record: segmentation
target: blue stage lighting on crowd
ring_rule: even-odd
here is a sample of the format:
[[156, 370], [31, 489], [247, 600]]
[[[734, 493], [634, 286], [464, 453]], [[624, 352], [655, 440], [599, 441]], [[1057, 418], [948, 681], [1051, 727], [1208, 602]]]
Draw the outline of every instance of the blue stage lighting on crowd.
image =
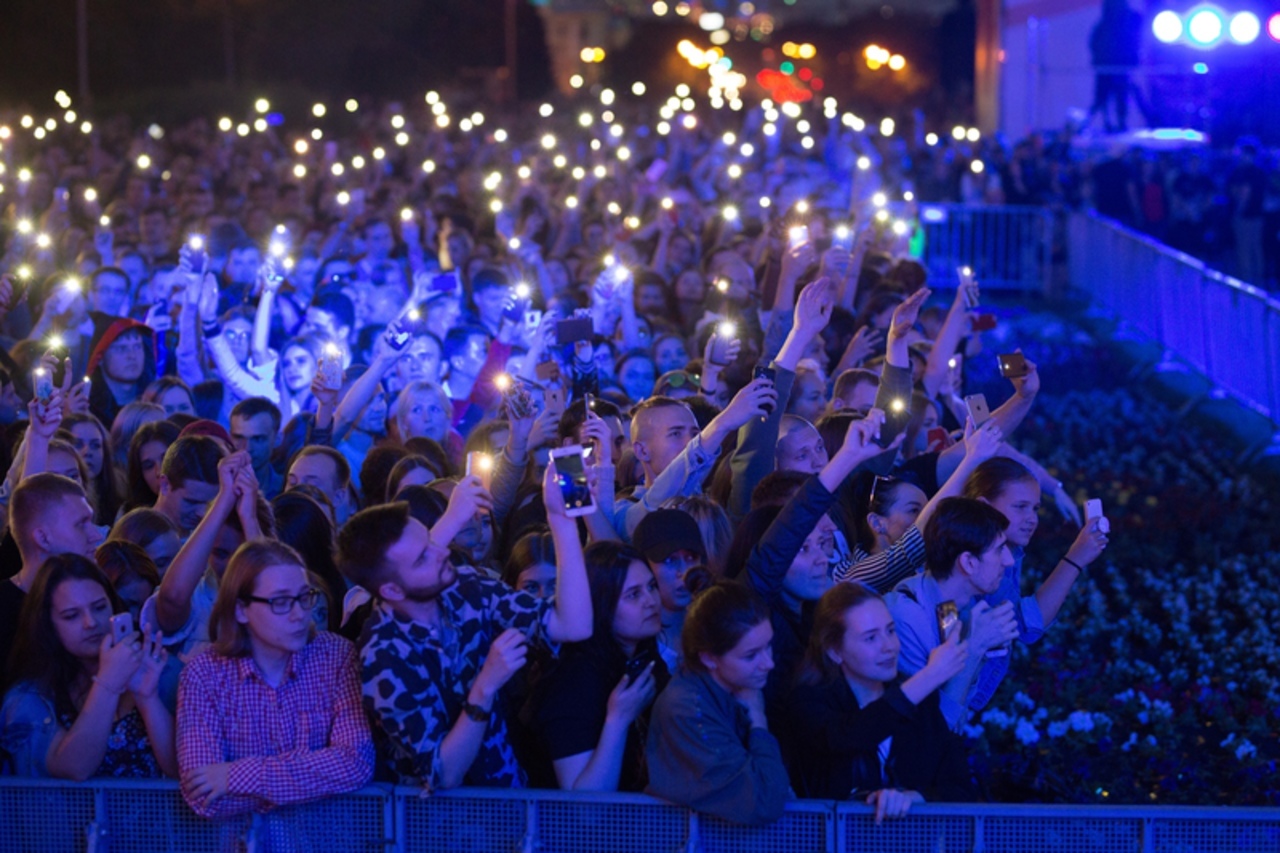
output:
[[1152, 23], [1153, 34], [1162, 43], [1172, 43], [1177, 41], [1182, 37], [1184, 28], [1182, 21], [1178, 14], [1172, 11], [1166, 10], [1156, 15]]
[[1231, 18], [1228, 29], [1231, 39], [1238, 44], [1245, 45], [1250, 44], [1257, 39], [1261, 31], [1261, 24], [1258, 18], [1253, 12], [1238, 12]]
[[1187, 27], [1187, 31], [1192, 43], [1201, 46], [1210, 46], [1218, 42], [1222, 35], [1224, 27], [1223, 18], [1218, 10], [1210, 8], [1201, 8], [1190, 15]]

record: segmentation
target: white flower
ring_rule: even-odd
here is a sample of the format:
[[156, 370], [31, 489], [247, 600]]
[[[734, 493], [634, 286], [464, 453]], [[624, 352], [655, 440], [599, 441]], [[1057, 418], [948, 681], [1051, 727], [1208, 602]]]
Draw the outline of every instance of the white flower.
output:
[[1035, 708], [1035, 702], [1031, 698], [1019, 690], [1015, 695], [1013, 701], [1015, 706], [1021, 706], [1030, 709]]
[[1068, 722], [1063, 721], [1058, 721], [1049, 723], [1047, 730], [1050, 738], [1058, 738], [1066, 734], [1069, 730]]
[[1232, 732], [1225, 739], [1220, 742], [1219, 746], [1224, 748], [1229, 746], [1232, 742], [1233, 743], [1236, 737], [1236, 733]]
[[1121, 747], [1122, 752], [1128, 752], [1137, 742], [1137, 734], [1131, 732], [1129, 737]]
[[1235, 750], [1235, 754], [1238, 760], [1243, 760], [1246, 758], [1255, 756], [1257, 752], [1256, 747], [1247, 739], [1243, 739]]
[[1025, 719], [1019, 719], [1015, 729], [1015, 736], [1023, 745], [1031, 745], [1040, 741], [1040, 735], [1036, 727], [1029, 721]]
[[1014, 724], [1014, 719], [1006, 713], [998, 708], [992, 708], [983, 713], [980, 721], [985, 724], [991, 724], [1001, 728], [1011, 728]]

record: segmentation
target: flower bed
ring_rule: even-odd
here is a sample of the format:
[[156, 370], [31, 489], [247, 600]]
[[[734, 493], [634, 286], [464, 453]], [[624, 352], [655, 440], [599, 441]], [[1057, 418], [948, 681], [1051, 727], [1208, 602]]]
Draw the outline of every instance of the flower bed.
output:
[[[1110, 548], [1073, 590], [1056, 623], [1036, 647], [1016, 647], [1012, 671], [990, 706], [973, 720], [974, 770], [992, 800], [1079, 803], [1280, 805], [1280, 644], [1280, 506], [1272, 483], [1258, 482], [1233, 462], [1234, 451], [1175, 419], [1173, 412], [1139, 388], [1126, 385], [1123, 367], [1083, 332], [1056, 318], [1026, 316], [1004, 325], [998, 352], [1019, 344], [1040, 367], [1045, 389], [1014, 441], [1062, 479], [1078, 501], [1101, 497], [1113, 527]], [[1048, 507], [1025, 563], [1027, 592], [1068, 548], [1076, 532]], [[1009, 393], [1007, 384], [994, 373], [994, 357], [975, 360], [969, 382], [996, 403]]]

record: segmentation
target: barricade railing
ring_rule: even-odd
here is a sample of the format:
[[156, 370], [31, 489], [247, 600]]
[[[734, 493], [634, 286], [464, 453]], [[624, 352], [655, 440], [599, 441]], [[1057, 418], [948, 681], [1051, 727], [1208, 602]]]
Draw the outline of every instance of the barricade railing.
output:
[[942, 286], [955, 286], [957, 267], [971, 266], [977, 279], [985, 288], [1047, 294], [1050, 286], [1052, 269], [1053, 214], [1044, 207], [944, 204], [920, 204], [919, 220], [925, 234], [923, 263], [928, 271], [930, 281], [948, 283]]
[[1280, 301], [1257, 288], [1210, 269], [1200, 261], [1094, 213], [1073, 213], [1068, 224], [1068, 258], [1071, 285], [1091, 295], [1094, 301], [1170, 351], [1242, 403], [1273, 421], [1280, 421]]
[[234, 849], [259, 853], [385, 853], [402, 850], [417, 853], [861, 853], [950, 853], [955, 850], [994, 853], [1270, 853], [1280, 850], [1280, 809], [1268, 808], [984, 805], [980, 804], [927, 804], [916, 806], [908, 817], [876, 824], [870, 807], [848, 802], [794, 801], [779, 821], [761, 828], [737, 825], [638, 794], [587, 794], [539, 790], [461, 789], [424, 797], [418, 789], [372, 786], [354, 794], [226, 821], [208, 821], [190, 811], [173, 782], [94, 780], [88, 783], [0, 778], [0, 853], [199, 853]]

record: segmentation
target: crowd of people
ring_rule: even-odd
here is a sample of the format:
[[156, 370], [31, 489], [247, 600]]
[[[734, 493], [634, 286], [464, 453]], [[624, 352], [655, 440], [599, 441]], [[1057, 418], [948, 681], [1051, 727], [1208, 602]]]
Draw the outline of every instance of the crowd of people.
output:
[[[0, 303], [6, 342], [0, 388], [6, 474], [0, 592], [0, 755], [6, 773], [63, 778], [173, 777], [197, 814], [218, 819], [355, 790], [374, 779], [435, 789], [471, 786], [643, 791], [741, 824], [772, 821], [792, 796], [874, 803], [878, 819], [905, 815], [915, 802], [974, 799], [962, 730], [996, 696], [1016, 643], [1036, 643], [1108, 542], [1105, 516], [1076, 507], [1058, 479], [1010, 443], [1041, 389], [1036, 364], [1007, 352], [1008, 397], [996, 407], [965, 393], [965, 360], [985, 358], [980, 286], [964, 268], [953, 282], [926, 282], [913, 209], [929, 172], [972, 176], [970, 143], [864, 134], [831, 110], [704, 110], [676, 97], [649, 126], [651, 102], [600, 91], [597, 99], [524, 116], [457, 115], [433, 92], [421, 110], [387, 105], [344, 135], [198, 122], [166, 130], [115, 123], [2, 142], [8, 165]], [[1081, 532], [1036, 588], [1023, 588], [1023, 557], [1046, 500]]]

